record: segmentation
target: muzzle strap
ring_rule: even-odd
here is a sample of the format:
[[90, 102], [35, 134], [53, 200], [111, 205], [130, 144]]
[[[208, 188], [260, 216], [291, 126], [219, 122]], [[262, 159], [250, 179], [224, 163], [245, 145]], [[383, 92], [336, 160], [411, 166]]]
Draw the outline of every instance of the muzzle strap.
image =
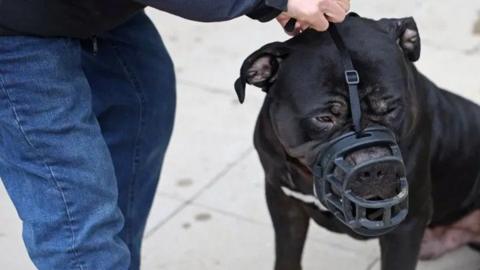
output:
[[361, 124], [362, 115], [358, 87], [359, 82], [360, 84], [360, 78], [357, 70], [354, 68], [351, 56], [343, 40], [338, 32], [337, 28], [335, 24], [331, 23], [328, 30], [336, 46], [340, 53], [345, 70], [345, 81], [346, 81], [349, 93], [349, 100], [352, 120], [354, 127], [355, 133], [361, 133], [362, 129]]

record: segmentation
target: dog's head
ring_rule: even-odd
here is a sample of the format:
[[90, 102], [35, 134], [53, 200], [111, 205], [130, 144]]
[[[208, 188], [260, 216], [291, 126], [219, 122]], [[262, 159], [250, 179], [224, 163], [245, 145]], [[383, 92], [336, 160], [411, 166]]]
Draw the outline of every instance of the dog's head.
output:
[[[322, 150], [322, 145], [352, 130], [352, 121], [349, 108], [348, 95], [344, 77], [344, 68], [340, 54], [328, 32], [323, 33], [309, 30], [285, 42], [277, 42], [266, 45], [249, 56], [242, 65], [240, 77], [234, 85], [241, 103], [245, 99], [245, 84], [250, 84], [258, 87], [265, 91], [269, 100], [269, 112], [273, 128], [288, 155], [298, 160], [308, 168], [312, 168], [315, 159]], [[413, 62], [420, 58], [420, 40], [415, 21], [411, 18], [372, 20], [350, 15], [338, 28], [352, 57], [353, 62], [360, 75], [359, 91], [363, 116], [362, 127], [377, 125], [386, 127], [394, 132], [399, 141], [414, 127], [417, 105], [415, 101], [414, 69]], [[365, 198], [385, 198], [392, 195], [395, 191], [393, 171], [381, 167], [364, 175], [369, 181], [360, 179], [355, 187], [356, 193]], [[371, 147], [347, 154], [347, 159], [352, 165], [391, 154], [388, 149], [380, 147]]]

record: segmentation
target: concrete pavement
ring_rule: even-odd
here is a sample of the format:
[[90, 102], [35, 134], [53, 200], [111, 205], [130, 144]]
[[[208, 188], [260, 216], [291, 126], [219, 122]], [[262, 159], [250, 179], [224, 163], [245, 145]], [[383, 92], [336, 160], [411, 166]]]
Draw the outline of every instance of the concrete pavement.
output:
[[[273, 269], [273, 235], [263, 193], [263, 173], [252, 145], [252, 136], [255, 120], [264, 95], [255, 88], [248, 88], [246, 104], [239, 105], [233, 90], [233, 84], [243, 59], [265, 43], [288, 38], [275, 23], [259, 24], [244, 18], [221, 24], [202, 24], [186, 21], [157, 11], [149, 10], [176, 64], [178, 83], [178, 113], [174, 135], [165, 163], [160, 186], [148, 225], [143, 252], [143, 269], [189, 270], [216, 269], [236, 270], [253, 269]], [[351, 9], [363, 16], [376, 18], [414, 16], [418, 24], [423, 43], [421, 60], [417, 64], [418, 68], [439, 85], [480, 103], [480, 2], [473, 0], [458, 1], [413, 0], [397, 1], [353, 0]], [[311, 226], [304, 257], [304, 270], [319, 269], [360, 270], [379, 269], [379, 251], [376, 241], [359, 242], [346, 237], [330, 233], [316, 226]], [[0, 192], [0, 269], [25, 270], [34, 269], [21, 242], [20, 224], [2, 186]], [[435, 261], [420, 263], [419, 270], [478, 270], [480, 266], [480, 254], [465, 248]]]

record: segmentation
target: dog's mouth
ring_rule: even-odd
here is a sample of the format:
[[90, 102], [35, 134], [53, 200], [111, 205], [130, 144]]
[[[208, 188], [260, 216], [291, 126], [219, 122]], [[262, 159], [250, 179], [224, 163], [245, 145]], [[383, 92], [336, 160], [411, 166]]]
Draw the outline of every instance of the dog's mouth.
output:
[[[360, 198], [370, 201], [380, 201], [394, 197], [399, 193], [401, 188], [400, 181], [400, 174], [397, 168], [388, 164], [379, 164], [368, 167], [357, 173], [356, 179], [348, 183], [347, 189], [351, 190], [352, 194]], [[346, 160], [353, 166], [387, 156], [391, 156], [391, 152], [388, 148], [380, 147], [373, 147], [363, 150], [349, 154]], [[292, 159], [301, 173], [306, 176], [310, 176], [314, 173], [309, 163], [310, 161], [309, 154], [302, 154], [304, 155], [299, 155]], [[346, 176], [342, 170], [335, 169], [334, 174], [337, 179], [342, 179]], [[339, 196], [341, 196], [342, 191], [336, 188], [336, 186], [332, 186], [332, 192]]]
[[[374, 163], [371, 165], [363, 167], [354, 173], [353, 180], [348, 182], [347, 189], [351, 191], [354, 195], [365, 200], [372, 201], [379, 201], [391, 198], [395, 196], [399, 193], [401, 187], [400, 182], [400, 175], [399, 168], [394, 166], [390, 163]], [[391, 156], [391, 152], [388, 148], [375, 146], [363, 149], [347, 154], [346, 160], [350, 165], [355, 166], [360, 165], [386, 157]], [[337, 179], [343, 179], [345, 176], [343, 171], [336, 168], [333, 173]], [[334, 193], [340, 196], [341, 191], [337, 189], [333, 189]]]

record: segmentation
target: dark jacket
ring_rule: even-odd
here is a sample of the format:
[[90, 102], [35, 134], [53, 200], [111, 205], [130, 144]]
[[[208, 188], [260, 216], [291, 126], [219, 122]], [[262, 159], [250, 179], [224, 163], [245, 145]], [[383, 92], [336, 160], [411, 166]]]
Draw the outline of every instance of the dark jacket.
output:
[[0, 35], [32, 35], [50, 37], [63, 37], [86, 38], [94, 36], [114, 28], [127, 20], [146, 6], [150, 6], [188, 19], [207, 22], [228, 20], [243, 15], [248, 15], [253, 18], [262, 21], [267, 21], [277, 16], [281, 11], [286, 9], [287, 0], [0, 0]]

